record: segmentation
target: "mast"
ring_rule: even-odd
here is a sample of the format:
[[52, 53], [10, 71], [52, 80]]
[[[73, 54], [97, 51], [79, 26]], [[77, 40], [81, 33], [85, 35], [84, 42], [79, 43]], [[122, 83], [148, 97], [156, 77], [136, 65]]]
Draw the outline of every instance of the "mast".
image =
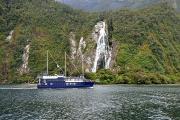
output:
[[82, 59], [82, 75], [84, 78], [84, 66], [83, 62], [84, 58], [82, 53], [81, 57]]
[[65, 53], [65, 67], [64, 65], [65, 69], [65, 73], [64, 74], [66, 78], [66, 51]]
[[47, 51], [47, 76], [48, 74], [48, 49]]

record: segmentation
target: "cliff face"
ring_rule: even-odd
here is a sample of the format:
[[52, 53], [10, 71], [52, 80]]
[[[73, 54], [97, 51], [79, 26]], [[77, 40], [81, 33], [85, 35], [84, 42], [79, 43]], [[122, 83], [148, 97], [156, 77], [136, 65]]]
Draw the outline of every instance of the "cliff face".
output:
[[170, 7], [164, 3], [134, 11], [132, 10], [122, 10], [100, 13], [88, 13], [73, 9], [65, 5], [49, 0], [43, 1], [45, 0], [18, 0], [10, 1], [0, 1], [0, 72], [0, 78], [1, 82], [24, 82], [35, 79], [37, 75], [46, 70], [46, 52], [48, 49], [50, 53], [49, 60], [49, 70], [50, 74], [57, 74], [61, 72], [61, 70], [57, 68], [57, 63], [63, 71], [64, 67], [64, 53], [68, 53], [67, 66], [69, 75], [76, 75], [81, 73], [81, 67], [83, 62], [85, 72], [95, 72], [101, 69], [109, 69], [113, 71], [117, 74], [123, 72], [130, 74], [137, 71], [148, 73], [171, 74], [176, 74], [180, 72], [180, 34], [180, 19], [178, 14]]
[[23, 62], [21, 66], [18, 71], [19, 71], [19, 72], [21, 75], [29, 73], [29, 65], [28, 67], [29, 58], [30, 44], [29, 44], [27, 45], [26, 45], [23, 52], [22, 59]]

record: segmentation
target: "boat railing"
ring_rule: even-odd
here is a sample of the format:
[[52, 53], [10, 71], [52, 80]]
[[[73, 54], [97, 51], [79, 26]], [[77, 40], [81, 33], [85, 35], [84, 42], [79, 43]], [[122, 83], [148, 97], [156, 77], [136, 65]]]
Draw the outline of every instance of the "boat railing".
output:
[[90, 80], [80, 77], [68, 77], [67, 76], [66, 81], [73, 81], [71, 82], [82, 81], [86, 82], [90, 81]]

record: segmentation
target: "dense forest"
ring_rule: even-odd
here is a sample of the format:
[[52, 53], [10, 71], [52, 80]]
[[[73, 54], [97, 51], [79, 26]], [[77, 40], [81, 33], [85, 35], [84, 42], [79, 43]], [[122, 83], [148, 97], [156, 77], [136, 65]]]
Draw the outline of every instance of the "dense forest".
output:
[[[129, 83], [148, 84], [152, 83], [156, 84], [163, 83], [175, 83], [180, 82], [180, 14], [176, 11], [167, 3], [162, 3], [135, 10], [131, 10], [125, 9], [94, 13], [82, 12], [84, 11], [74, 9], [66, 5], [50, 0], [2, 0], [0, 3], [0, 83], [16, 83], [35, 82], [37, 75], [46, 70], [46, 51], [49, 50], [52, 58], [55, 58], [59, 65], [64, 69], [64, 54], [65, 50], [70, 55], [70, 45], [69, 41], [70, 33], [72, 32], [76, 35], [76, 39], [79, 40], [81, 36], [85, 37], [92, 33], [92, 29], [97, 22], [103, 20], [107, 22], [109, 35], [110, 44], [116, 44], [115, 58], [115, 62], [110, 70], [100, 70], [96, 73], [85, 73], [86, 77], [94, 80], [98, 83], [108, 84], [111, 83]], [[29, 70], [25, 73], [21, 73], [19, 70], [22, 64], [23, 52], [26, 45], [30, 45], [30, 48], [28, 64]], [[53, 74], [58, 72], [53, 60], [50, 60], [49, 65], [49, 71]], [[12, 38], [7, 41], [7, 37], [12, 31]]]

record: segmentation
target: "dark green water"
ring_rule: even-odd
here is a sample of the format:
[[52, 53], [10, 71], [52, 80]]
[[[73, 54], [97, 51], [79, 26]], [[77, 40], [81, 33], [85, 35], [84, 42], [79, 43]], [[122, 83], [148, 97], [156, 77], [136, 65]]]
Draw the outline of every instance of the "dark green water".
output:
[[21, 85], [17, 86], [0, 86], [0, 120], [19, 119], [23, 120], [32, 119], [53, 119], [88, 120], [145, 120], [180, 120], [180, 87], [179, 85], [145, 86], [119, 85], [100, 86], [96, 86], [92, 89], [78, 89], [46, 90], [39, 90], [34, 86], [27, 87], [26, 85]]

